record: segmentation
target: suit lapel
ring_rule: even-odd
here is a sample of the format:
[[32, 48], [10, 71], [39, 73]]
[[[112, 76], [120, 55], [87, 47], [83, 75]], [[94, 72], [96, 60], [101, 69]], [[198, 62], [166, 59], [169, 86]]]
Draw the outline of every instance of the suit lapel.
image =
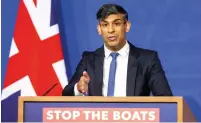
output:
[[128, 61], [127, 76], [127, 84], [126, 88], [127, 87], [126, 91], [126, 95], [129, 96], [133, 96], [135, 95], [135, 91], [136, 77], [138, 66], [137, 58], [139, 55], [137, 50], [133, 45], [129, 43], [130, 47], [130, 49]]
[[96, 51], [95, 54], [95, 69], [94, 67], [95, 71], [95, 79], [94, 86], [93, 86], [95, 89], [94, 93], [95, 93], [94, 95], [98, 96], [102, 96], [102, 92], [103, 80], [103, 70], [104, 54], [104, 48], [102, 47]]

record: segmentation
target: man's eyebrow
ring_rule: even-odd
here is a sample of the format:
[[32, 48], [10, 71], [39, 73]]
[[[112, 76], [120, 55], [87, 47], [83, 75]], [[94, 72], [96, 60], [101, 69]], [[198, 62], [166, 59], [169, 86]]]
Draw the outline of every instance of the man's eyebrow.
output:
[[101, 22], [108, 23], [108, 21], [102, 20], [101, 19], [100, 24]]
[[112, 22], [119, 21], [124, 21], [121, 19], [116, 19]]
[[[122, 21], [124, 20], [121, 19], [116, 19], [111, 22]], [[103, 22], [103, 23], [107, 23], [109, 22], [105, 20], [101, 20], [100, 23]]]

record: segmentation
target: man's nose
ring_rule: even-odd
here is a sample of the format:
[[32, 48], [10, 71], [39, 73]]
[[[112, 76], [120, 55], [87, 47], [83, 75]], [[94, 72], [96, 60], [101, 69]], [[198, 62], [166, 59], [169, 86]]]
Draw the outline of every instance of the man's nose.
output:
[[109, 25], [108, 29], [108, 33], [113, 33], [115, 31], [113, 25], [111, 25], [113, 24]]

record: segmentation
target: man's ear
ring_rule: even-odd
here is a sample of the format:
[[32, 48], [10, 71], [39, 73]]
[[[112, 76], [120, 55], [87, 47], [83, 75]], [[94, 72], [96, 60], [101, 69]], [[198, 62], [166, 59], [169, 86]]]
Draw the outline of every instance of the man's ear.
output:
[[126, 32], [129, 32], [131, 27], [131, 24], [128, 20], [126, 23]]
[[103, 34], [101, 32], [100, 26], [101, 25], [97, 24], [97, 30], [99, 35]]

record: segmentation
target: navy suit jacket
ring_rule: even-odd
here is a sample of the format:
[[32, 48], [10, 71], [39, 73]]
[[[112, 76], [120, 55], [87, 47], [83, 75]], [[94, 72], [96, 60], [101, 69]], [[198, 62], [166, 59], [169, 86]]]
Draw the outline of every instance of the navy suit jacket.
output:
[[[128, 63], [127, 75], [126, 96], [149, 96], [151, 92], [155, 96], [171, 96], [173, 95], [161, 64], [156, 51], [149, 50], [135, 47], [135, 46], [130, 43], [129, 42], [130, 49]], [[93, 52], [84, 52], [80, 61], [72, 78], [69, 82], [69, 83], [64, 89], [62, 93], [63, 96], [74, 96], [74, 86], [79, 80], [82, 75], [83, 71], [87, 71], [87, 72], [90, 77], [89, 88], [88, 92], [89, 96], [102, 96], [103, 74], [104, 52], [104, 48], [102, 45], [102, 47]]]

